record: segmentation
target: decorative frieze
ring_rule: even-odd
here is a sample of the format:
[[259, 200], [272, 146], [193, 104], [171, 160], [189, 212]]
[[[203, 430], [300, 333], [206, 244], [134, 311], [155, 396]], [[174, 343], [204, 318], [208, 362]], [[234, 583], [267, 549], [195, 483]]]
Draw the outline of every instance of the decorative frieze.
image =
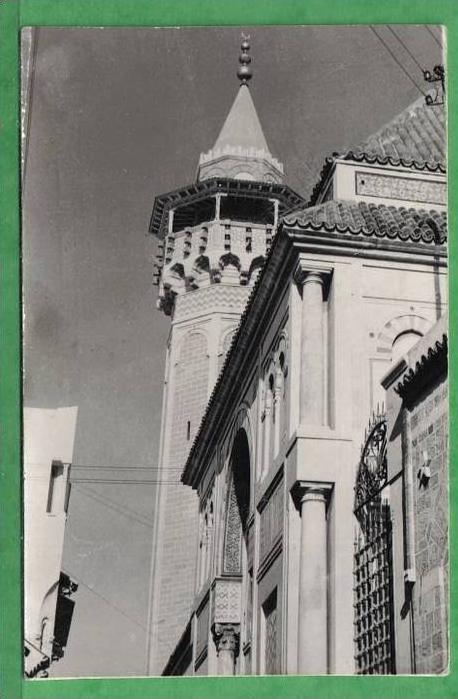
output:
[[391, 176], [358, 171], [355, 174], [355, 184], [356, 194], [360, 195], [376, 197], [387, 199], [392, 199], [417, 202], [421, 203], [446, 205], [446, 183], [442, 182], [410, 177]]

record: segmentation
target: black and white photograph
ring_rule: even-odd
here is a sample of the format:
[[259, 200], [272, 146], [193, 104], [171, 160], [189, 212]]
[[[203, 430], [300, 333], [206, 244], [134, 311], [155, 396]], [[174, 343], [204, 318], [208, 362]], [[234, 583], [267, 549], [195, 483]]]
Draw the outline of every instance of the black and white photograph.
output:
[[441, 26], [396, 24], [217, 27], [25, 27], [21, 33], [21, 116], [23, 385], [24, 675], [28, 678], [290, 675], [439, 675], [449, 670], [449, 616], [447, 314], [446, 34]]

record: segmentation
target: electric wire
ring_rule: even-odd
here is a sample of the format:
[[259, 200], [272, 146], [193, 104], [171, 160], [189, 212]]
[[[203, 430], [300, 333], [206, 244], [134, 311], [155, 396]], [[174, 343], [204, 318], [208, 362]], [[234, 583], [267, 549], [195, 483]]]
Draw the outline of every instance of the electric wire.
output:
[[[98, 464], [80, 464], [70, 463], [72, 471], [76, 469], [81, 470], [92, 470], [123, 471], [145, 471], [152, 472], [156, 471], [160, 472], [164, 471], [171, 472], [181, 472], [183, 467], [173, 467], [141, 466], [137, 466], [133, 464], [111, 466], [106, 464], [102, 465]], [[26, 461], [26, 466], [48, 466], [48, 463], [40, 462], [32, 462]]]
[[[178, 485], [182, 485], [181, 480], [151, 479], [131, 479], [97, 478], [79, 478], [71, 477], [69, 482], [73, 484], [86, 483], [103, 484], [136, 485], [155, 485], [159, 484]], [[36, 482], [49, 482], [49, 476], [28, 476], [24, 479], [27, 483]]]
[[415, 56], [411, 51], [406, 45], [404, 41], [401, 38], [395, 31], [391, 26], [387, 25], [388, 29], [402, 46], [414, 62], [422, 74], [423, 74], [424, 68], [418, 61]]
[[424, 97], [425, 94], [407, 70], [398, 59], [396, 55], [393, 51], [389, 46], [377, 32], [373, 26], [369, 25], [370, 30], [371, 30], [393, 59], [406, 76], [415, 87]]
[[158, 479], [154, 480], [148, 480], [144, 479], [140, 480], [116, 479], [85, 479], [71, 478], [71, 483], [102, 484], [131, 485], [171, 485], [182, 486], [181, 481], [170, 481]]
[[[147, 471], [157, 471], [164, 470], [160, 467], [146, 466], [137, 466], [132, 464], [124, 465], [114, 465], [116, 466], [93, 464], [75, 464], [71, 463], [72, 469], [85, 469], [100, 470], [104, 469], [109, 470], [131, 470], [140, 471], [138, 470]], [[179, 467], [167, 467], [167, 470], [183, 470]]]
[[423, 25], [428, 32], [432, 37], [434, 40], [440, 47], [442, 50], [442, 42], [438, 39], [436, 35], [431, 29], [427, 24]]
[[79, 585], [81, 585], [100, 598], [107, 604], [130, 621], [146, 631], [146, 627], [140, 622], [136, 620], [119, 607], [106, 598], [106, 597], [86, 583], [80, 579], [66, 568], [63, 568], [63, 572], [67, 574], [71, 579], [73, 581]]
[[82, 487], [78, 487], [78, 492], [81, 493], [106, 507], [111, 510], [122, 515], [127, 518], [151, 529], [152, 529], [154, 525], [153, 521], [143, 516], [139, 513], [131, 509], [104, 496], [97, 494]]

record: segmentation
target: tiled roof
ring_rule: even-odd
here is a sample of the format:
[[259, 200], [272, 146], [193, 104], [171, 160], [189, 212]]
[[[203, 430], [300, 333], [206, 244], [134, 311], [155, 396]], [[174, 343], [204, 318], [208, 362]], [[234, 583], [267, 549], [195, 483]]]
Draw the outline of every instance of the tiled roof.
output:
[[330, 173], [336, 160], [341, 159], [380, 165], [401, 166], [421, 171], [438, 172], [446, 172], [446, 125], [444, 105], [428, 106], [422, 96], [398, 115], [390, 122], [357, 146], [343, 153], [336, 152], [326, 158], [318, 180], [310, 197], [309, 205], [315, 204]]
[[330, 231], [383, 238], [388, 238], [428, 243], [445, 244], [447, 237], [447, 222], [446, 213], [433, 210], [429, 210], [390, 206], [379, 204], [339, 200], [333, 200], [318, 205], [294, 212], [284, 218], [284, 224], [289, 228], [296, 227]]
[[391, 121], [357, 147], [344, 156], [348, 159], [354, 157], [358, 160], [362, 157], [377, 160], [381, 159], [392, 164], [416, 165], [418, 167], [428, 167], [432, 169], [441, 166], [445, 168], [446, 152], [445, 111], [443, 105], [428, 106], [423, 95]]

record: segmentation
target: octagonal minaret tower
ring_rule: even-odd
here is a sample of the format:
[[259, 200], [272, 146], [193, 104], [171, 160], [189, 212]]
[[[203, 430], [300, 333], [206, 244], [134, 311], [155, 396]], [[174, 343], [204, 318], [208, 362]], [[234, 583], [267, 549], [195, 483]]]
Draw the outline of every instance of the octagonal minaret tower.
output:
[[158, 252], [154, 268], [154, 280], [159, 290], [158, 308], [171, 317], [171, 327], [167, 349], [159, 462], [159, 484], [154, 517], [152, 568], [148, 630], [148, 674], [161, 674], [188, 622], [195, 591], [195, 574], [198, 526], [198, 503], [195, 491], [179, 483], [181, 472], [252, 286], [263, 263], [282, 213], [304, 202], [302, 198], [283, 184], [283, 166], [269, 151], [248, 85], [252, 75], [248, 40], [242, 42], [238, 73], [240, 86], [231, 109], [212, 150], [200, 156], [196, 182], [155, 198], [149, 231], [159, 237]]

